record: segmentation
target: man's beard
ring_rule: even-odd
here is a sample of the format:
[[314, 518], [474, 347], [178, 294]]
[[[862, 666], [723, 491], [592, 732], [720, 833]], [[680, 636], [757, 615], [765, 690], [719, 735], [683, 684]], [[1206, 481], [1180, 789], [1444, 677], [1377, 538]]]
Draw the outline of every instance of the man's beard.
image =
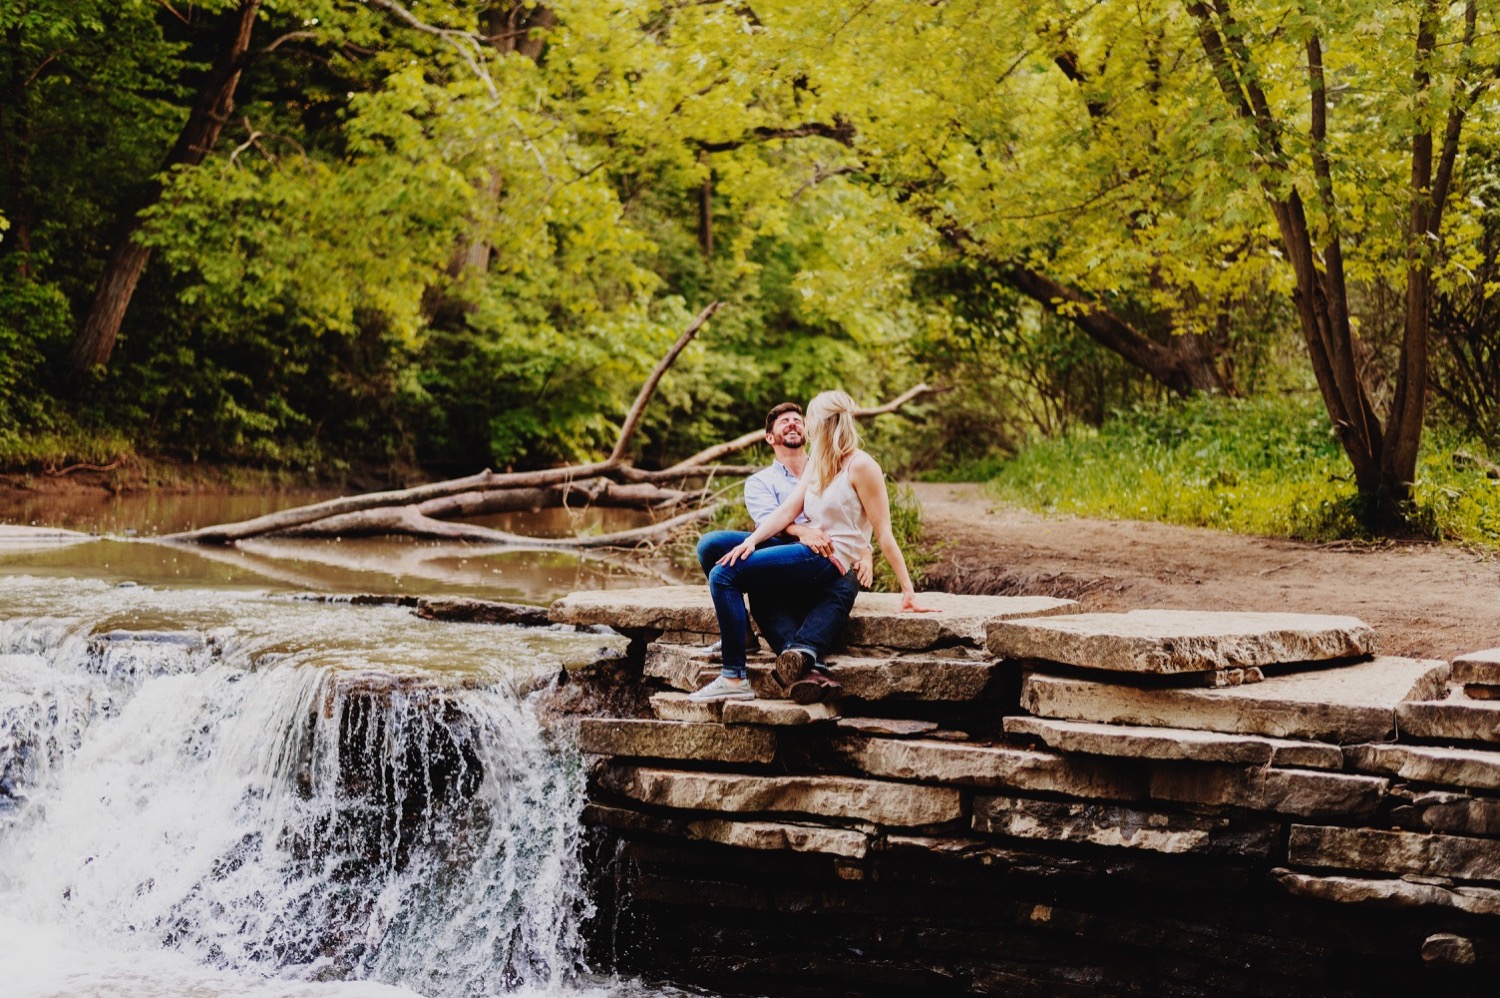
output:
[[784, 437], [781, 438], [780, 445], [788, 449], [800, 449], [804, 447], [806, 443], [806, 439], [799, 435], [798, 439], [794, 442], [790, 442]]

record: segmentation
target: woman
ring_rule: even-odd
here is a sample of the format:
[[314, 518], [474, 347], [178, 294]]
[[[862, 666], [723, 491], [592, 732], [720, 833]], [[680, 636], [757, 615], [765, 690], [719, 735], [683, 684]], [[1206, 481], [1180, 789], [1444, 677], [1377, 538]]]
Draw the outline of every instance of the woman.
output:
[[[930, 612], [917, 604], [910, 576], [892, 531], [888, 495], [882, 470], [872, 457], [860, 448], [853, 400], [841, 391], [818, 394], [807, 407], [806, 420], [810, 455], [808, 465], [790, 497], [739, 544], [723, 555], [708, 576], [721, 634], [722, 675], [690, 696], [696, 701], [753, 699], [745, 663], [746, 616], [742, 594], [760, 588], [816, 590], [831, 585], [869, 552], [872, 532], [901, 587], [901, 611]], [[838, 694], [838, 683], [817, 663], [827, 648], [813, 647], [798, 633], [776, 658], [775, 674], [798, 702], [814, 702]], [[829, 539], [819, 552], [799, 542], [756, 550], [758, 544], [783, 531], [803, 512]]]

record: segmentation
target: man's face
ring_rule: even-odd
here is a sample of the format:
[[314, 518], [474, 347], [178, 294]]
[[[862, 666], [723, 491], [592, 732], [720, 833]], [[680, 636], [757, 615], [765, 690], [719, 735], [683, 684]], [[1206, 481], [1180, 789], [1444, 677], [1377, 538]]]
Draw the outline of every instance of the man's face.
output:
[[771, 432], [766, 437], [771, 446], [782, 446], [792, 449], [798, 449], [804, 446], [806, 442], [805, 428], [802, 416], [798, 413], [789, 411], [781, 414], [773, 423]]

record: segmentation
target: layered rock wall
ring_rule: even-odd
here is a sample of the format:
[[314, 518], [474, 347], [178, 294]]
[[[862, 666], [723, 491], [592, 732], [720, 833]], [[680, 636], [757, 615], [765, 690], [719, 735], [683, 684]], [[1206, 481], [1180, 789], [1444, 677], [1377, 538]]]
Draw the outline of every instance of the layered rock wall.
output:
[[1371, 629], [1351, 617], [1163, 611], [1081, 615], [1066, 600], [941, 596], [942, 614], [899, 615], [890, 597], [861, 595], [845, 637], [850, 649], [830, 662], [845, 691], [838, 703], [802, 706], [777, 698], [766, 655], [750, 663], [757, 700], [703, 705], [685, 697], [717, 671], [703, 649], [715, 636], [706, 591], [674, 588], [582, 594], [553, 605], [555, 622], [609, 624], [632, 636], [652, 716], [587, 718], [577, 730], [581, 749], [595, 757], [586, 821], [597, 836], [601, 947], [618, 966], [737, 993], [881, 993], [904, 986], [935, 993], [1365, 994], [1401, 983], [1477, 990], [1500, 947], [1500, 716], [1483, 688], [1500, 685], [1500, 657], [1467, 656], [1456, 684], [1449, 663], [1377, 656]]

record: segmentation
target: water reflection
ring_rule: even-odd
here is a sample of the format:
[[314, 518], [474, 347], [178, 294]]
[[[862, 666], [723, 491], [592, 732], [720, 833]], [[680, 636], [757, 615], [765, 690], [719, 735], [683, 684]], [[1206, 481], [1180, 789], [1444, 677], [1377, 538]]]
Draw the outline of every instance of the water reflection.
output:
[[[622, 553], [580, 552], [394, 538], [362, 538], [342, 540], [257, 538], [232, 546], [168, 545], [132, 538], [241, 519], [325, 497], [278, 494], [235, 496], [154, 496], [145, 494], [91, 499], [92, 507], [73, 497], [49, 497], [46, 504], [9, 508], [0, 518], [46, 526], [105, 532], [105, 538], [89, 543], [28, 542], [0, 537], [0, 574], [94, 578], [147, 585], [300, 590], [422, 595], [451, 594], [543, 605], [571, 591], [697, 581], [694, 574], [661, 558]], [[629, 529], [647, 522], [642, 513], [620, 509], [548, 510], [485, 517], [477, 521], [512, 533], [542, 537]]]

